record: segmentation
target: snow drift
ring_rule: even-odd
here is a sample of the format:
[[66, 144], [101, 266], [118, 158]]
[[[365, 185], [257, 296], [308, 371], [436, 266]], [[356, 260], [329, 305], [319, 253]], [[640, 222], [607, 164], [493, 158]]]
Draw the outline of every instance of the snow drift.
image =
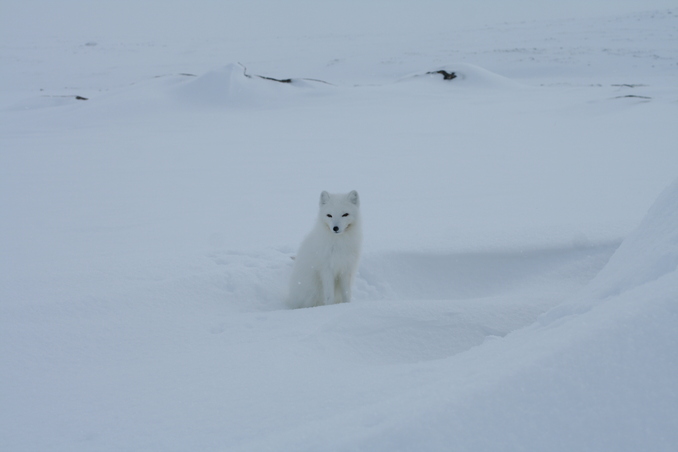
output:
[[[372, 450], [445, 450], [450, 447], [462, 451], [545, 450], [559, 451], [638, 450], [672, 451], [678, 442], [676, 410], [678, 403], [678, 353], [674, 346], [678, 341], [678, 322], [676, 254], [678, 247], [678, 184], [677, 180], [657, 201], [636, 231], [630, 235], [600, 274], [585, 290], [545, 316], [532, 326], [513, 332], [502, 340], [491, 336], [480, 347], [422, 366], [416, 371], [436, 375], [432, 382], [379, 402], [332, 416], [328, 419], [244, 446], [241, 450], [265, 450], [273, 446], [289, 450], [316, 450], [347, 451], [362, 448]], [[351, 433], [350, 438], [335, 429], [338, 425]]]
[[177, 98], [190, 104], [198, 105], [239, 107], [254, 106], [259, 105], [263, 102], [271, 102], [291, 95], [289, 86], [283, 83], [277, 83], [257, 77], [247, 76], [245, 67], [237, 64], [230, 64], [223, 67], [209, 71], [177, 88], [175, 94]]
[[[315, 97], [341, 94], [345, 94], [344, 90], [351, 88], [360, 88], [361, 85], [341, 86], [330, 80], [323, 80], [304, 78], [281, 78], [265, 75], [250, 74], [244, 66], [238, 63], [233, 63], [207, 72], [170, 89], [169, 96], [189, 105], [197, 106], [228, 107], [257, 107], [277, 105], [306, 97]], [[428, 71], [423, 70], [418, 73], [407, 76], [399, 80], [393, 80], [380, 86], [387, 88], [406, 82], [445, 82], [455, 87], [481, 89], [513, 89], [526, 87], [517, 82], [472, 64], [463, 63], [442, 66]], [[439, 83], [439, 88], [447, 87]], [[371, 89], [378, 87], [370, 84]]]
[[456, 86], [468, 88], [485, 89], [509, 89], [526, 88], [526, 86], [508, 78], [473, 64], [465, 63], [456, 63], [439, 67], [425, 72], [414, 74], [404, 78], [402, 81], [419, 81], [423, 79], [440, 80], [444, 80], [449, 82], [451, 86]]

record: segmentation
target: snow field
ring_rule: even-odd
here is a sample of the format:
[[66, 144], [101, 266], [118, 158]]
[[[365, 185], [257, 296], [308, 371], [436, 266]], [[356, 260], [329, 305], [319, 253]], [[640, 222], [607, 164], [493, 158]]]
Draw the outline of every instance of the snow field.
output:
[[[678, 443], [675, 334], [678, 242], [675, 129], [677, 50], [673, 45], [678, 12], [656, 0], [642, 13], [629, 2], [618, 2], [613, 13], [601, 1], [559, 6], [570, 18], [547, 13], [527, 0], [484, 13], [465, 4], [440, 12], [437, 2], [363, 5], [327, 2], [327, 9], [300, 0], [284, 7], [266, 2], [211, 5], [102, 3], [96, 10], [72, 0], [57, 7], [39, 0], [10, 6], [12, 20], [2, 19], [0, 57], [7, 70], [0, 91], [0, 412], [0, 449], [13, 451], [436, 450], [636, 450], [672, 451]], [[294, 251], [312, 224], [320, 190], [343, 191], [359, 190], [366, 243], [351, 304], [291, 311], [282, 308]], [[458, 76], [449, 82], [433, 72], [443, 69]], [[152, 28], [146, 17], [158, 12]]]

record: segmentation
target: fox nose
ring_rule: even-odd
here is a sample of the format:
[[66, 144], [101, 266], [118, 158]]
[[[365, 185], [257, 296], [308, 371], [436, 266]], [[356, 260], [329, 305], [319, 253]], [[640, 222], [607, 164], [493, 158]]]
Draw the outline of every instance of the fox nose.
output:
[[333, 229], [333, 231], [336, 232], [334, 233], [339, 232], [339, 228], [338, 226], [334, 226]]

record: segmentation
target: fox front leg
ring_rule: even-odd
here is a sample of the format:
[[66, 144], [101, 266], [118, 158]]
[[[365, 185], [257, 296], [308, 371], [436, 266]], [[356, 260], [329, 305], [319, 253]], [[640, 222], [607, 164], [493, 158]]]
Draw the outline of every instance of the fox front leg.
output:
[[330, 305], [335, 303], [335, 286], [334, 288], [335, 281], [334, 277], [329, 272], [325, 272], [321, 274], [321, 280], [323, 292], [324, 300], [323, 300], [325, 305]]
[[352, 283], [350, 275], [342, 274], [338, 279], [337, 283], [338, 285], [337, 289], [342, 299], [341, 301], [346, 303], [351, 301], [351, 294], [352, 296], [351, 289]]

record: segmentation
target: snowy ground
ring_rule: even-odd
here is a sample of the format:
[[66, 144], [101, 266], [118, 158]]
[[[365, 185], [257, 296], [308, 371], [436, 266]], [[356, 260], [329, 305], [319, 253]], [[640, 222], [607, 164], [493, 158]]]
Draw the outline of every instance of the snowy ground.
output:
[[[239, 2], [103, 2], [95, 8], [79, 0], [56, 2], [33, 0], [4, 6], [0, 24], [0, 407], [0, 450], [15, 451], [350, 451], [676, 450], [678, 443], [678, 186], [678, 11], [667, 2], [575, 2], [547, 8], [532, 0], [477, 6], [438, 2]], [[320, 191], [360, 191], [365, 237], [364, 252], [351, 304], [291, 311], [282, 306], [294, 251], [313, 223]], [[439, 69], [458, 75], [444, 81]]]

